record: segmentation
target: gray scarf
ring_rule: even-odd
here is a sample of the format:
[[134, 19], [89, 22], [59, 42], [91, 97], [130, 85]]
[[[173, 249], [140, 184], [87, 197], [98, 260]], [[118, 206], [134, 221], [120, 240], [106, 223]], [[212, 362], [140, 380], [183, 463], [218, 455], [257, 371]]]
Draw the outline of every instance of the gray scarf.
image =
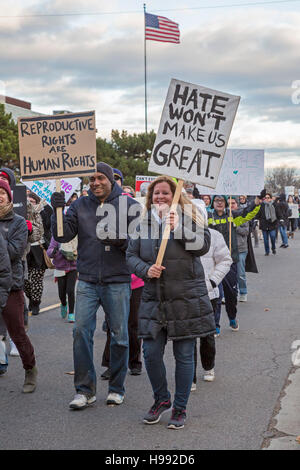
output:
[[265, 212], [266, 220], [271, 220], [271, 222], [273, 222], [277, 219], [274, 204], [273, 206], [273, 201], [269, 202], [265, 202]]

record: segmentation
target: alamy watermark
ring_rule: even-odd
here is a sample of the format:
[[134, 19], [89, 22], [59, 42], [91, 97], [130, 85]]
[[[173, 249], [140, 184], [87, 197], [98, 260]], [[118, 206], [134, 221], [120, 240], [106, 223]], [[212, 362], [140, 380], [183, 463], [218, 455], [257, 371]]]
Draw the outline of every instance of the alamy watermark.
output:
[[294, 82], [293, 80], [291, 87], [296, 90], [292, 93], [292, 103], [297, 105], [300, 104], [300, 80], [295, 80]]

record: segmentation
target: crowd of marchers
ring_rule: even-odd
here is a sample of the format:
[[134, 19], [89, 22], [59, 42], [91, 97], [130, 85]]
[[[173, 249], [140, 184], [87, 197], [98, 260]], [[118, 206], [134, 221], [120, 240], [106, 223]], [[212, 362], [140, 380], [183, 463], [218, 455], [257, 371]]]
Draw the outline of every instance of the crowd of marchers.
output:
[[[238, 304], [248, 300], [246, 272], [258, 272], [255, 260], [255, 248], [263, 240], [266, 256], [277, 253], [276, 243], [284, 252], [299, 226], [299, 217], [292, 217], [291, 204], [300, 206], [294, 195], [274, 197], [264, 189], [256, 196], [200, 195], [195, 184], [185, 181], [176, 209], [172, 204], [177, 185], [176, 179], [161, 175], [150, 183], [145, 199], [137, 198], [133, 188], [125, 185], [122, 172], [98, 161], [96, 172], [89, 177], [89, 189], [71, 197], [66, 205], [64, 192], [54, 192], [49, 206], [34, 193], [27, 191], [27, 220], [14, 212], [13, 203], [14, 173], [8, 168], [0, 168], [0, 339], [0, 376], [5, 377], [9, 374], [8, 355], [20, 357], [26, 374], [22, 390], [25, 394], [35, 392], [39, 380], [35, 353], [28, 330], [30, 316], [39, 315], [46, 269], [52, 269], [57, 284], [61, 318], [73, 325], [73, 344], [75, 396], [68, 405], [71, 410], [85, 409], [97, 400], [97, 380], [93, 354], [93, 345], [97, 311], [101, 305], [105, 315], [102, 326], [107, 336], [102, 358], [103, 373], [100, 377], [108, 382], [107, 405], [122, 405], [125, 397], [125, 379], [128, 372], [135, 376], [140, 376], [144, 364], [153, 393], [154, 403], [144, 415], [144, 424], [157, 424], [163, 413], [171, 411], [168, 429], [182, 429], [185, 425], [189, 395], [197, 386], [197, 368], [198, 346], [204, 381], [212, 382], [215, 378], [216, 342], [221, 333], [221, 307], [224, 302], [230, 330], [239, 332]], [[164, 356], [167, 341], [172, 341], [175, 364], [175, 389], [173, 398], [168, 385]], [[166, 227], [168, 231], [168, 239], [162, 261], [157, 261]], [[63, 209], [63, 236], [58, 236], [57, 212]], [[116, 215], [113, 222], [102, 208], [104, 203], [112, 206]], [[142, 237], [131, 237], [129, 228], [133, 223], [136, 231], [147, 235]], [[98, 236], [99, 223], [103, 225], [106, 236]]]

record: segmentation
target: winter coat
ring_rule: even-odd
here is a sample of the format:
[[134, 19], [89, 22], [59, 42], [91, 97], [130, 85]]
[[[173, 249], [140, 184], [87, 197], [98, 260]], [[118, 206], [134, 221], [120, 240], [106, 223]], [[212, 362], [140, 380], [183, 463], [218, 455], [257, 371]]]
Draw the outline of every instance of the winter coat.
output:
[[13, 279], [11, 290], [14, 291], [23, 289], [24, 277], [24, 272], [22, 259], [27, 245], [28, 231], [26, 222], [24, 218], [16, 214], [12, 209], [7, 215], [0, 219], [0, 231], [5, 241], [11, 264], [12, 276], [12, 281]]
[[[128, 243], [128, 235], [125, 233], [120, 233], [123, 227], [119, 225], [119, 210], [125, 215], [125, 225], [124, 229], [128, 231], [128, 225], [134, 220], [136, 216], [128, 216], [128, 209], [137, 204], [137, 210], [141, 207], [134, 199], [122, 194], [122, 190], [115, 182], [110, 193], [103, 206], [98, 199], [89, 189], [87, 197], [82, 197], [72, 203], [69, 208], [66, 214], [63, 214], [63, 237], [57, 237], [57, 231], [56, 212], [52, 217], [52, 232], [55, 240], [61, 243], [69, 242], [78, 234], [78, 249], [77, 268], [79, 275], [79, 280], [94, 283], [117, 283], [126, 282], [130, 283], [131, 279], [131, 274], [126, 263], [126, 250]], [[116, 235], [115, 239], [110, 238], [103, 241], [98, 237], [96, 232], [99, 228], [101, 224], [108, 224], [108, 229], [115, 225]], [[116, 217], [109, 218], [104, 210], [106, 203], [108, 208], [114, 209]], [[96, 215], [97, 210], [101, 210], [101, 215]]]
[[248, 251], [248, 245], [247, 240], [249, 233], [249, 222], [247, 222], [237, 227], [236, 230], [237, 236], [238, 252], [241, 253]]
[[276, 220], [272, 222], [271, 220], [267, 220], [266, 217], [265, 206], [266, 208], [266, 203], [262, 203], [261, 208], [259, 212], [256, 217], [259, 221], [259, 228], [263, 231], [269, 231], [274, 230], [278, 227], [278, 223], [281, 218], [281, 214], [277, 204], [273, 204], [275, 208], [276, 218]]
[[59, 243], [52, 237], [50, 243], [50, 244], [47, 250], [47, 253], [50, 258], [53, 258], [52, 261], [54, 265], [57, 270], [65, 271], [69, 271], [76, 270], [76, 261], [70, 261], [66, 259], [60, 251], [60, 248], [61, 244]]
[[30, 251], [27, 256], [27, 264], [29, 269], [35, 268], [38, 269], [47, 269], [47, 267], [44, 259], [43, 250], [40, 245], [44, 245], [45, 240], [44, 237], [44, 228], [41, 213], [43, 209], [43, 204], [42, 202], [37, 205], [34, 205], [28, 201], [27, 206], [27, 215], [28, 219], [32, 224], [32, 232], [29, 237], [29, 241], [31, 245]]
[[277, 208], [277, 212], [279, 220], [279, 222], [283, 225], [287, 227], [289, 223], [289, 217], [291, 213], [289, 206], [285, 199], [285, 194], [279, 196], [279, 200], [275, 203], [275, 207]]
[[5, 240], [0, 232], [0, 313], [1, 313], [6, 304], [12, 285], [12, 278], [11, 265], [9, 257], [7, 250], [7, 246]]
[[226, 207], [224, 213], [219, 217], [215, 210], [208, 213], [208, 224], [210, 228], [217, 230], [223, 235], [226, 243], [230, 249], [229, 230], [229, 226], [232, 222], [231, 239], [231, 255], [233, 262], [237, 263], [239, 260], [239, 255], [237, 239], [236, 228], [246, 222], [251, 220], [255, 217], [260, 213], [260, 205], [255, 206], [255, 202], [251, 202], [247, 207], [233, 211], [231, 219], [230, 218], [230, 213], [228, 208]]
[[138, 333], [140, 338], [156, 338], [161, 329], [166, 328], [168, 339], [175, 340], [204, 336], [215, 333], [215, 323], [214, 316], [207, 290], [204, 271], [199, 257], [208, 252], [210, 245], [210, 234], [208, 229], [203, 230], [202, 236], [197, 234], [195, 240], [200, 243], [194, 244], [185, 244], [188, 240], [192, 241], [195, 235], [188, 229], [180, 238], [181, 224], [170, 234], [162, 264], [166, 268], [159, 279], [148, 278], [147, 273], [150, 267], [155, 264], [164, 228], [161, 223], [154, 237], [152, 229], [157, 223], [152, 213], [148, 211], [147, 216], [141, 221], [140, 230], [149, 236], [143, 236], [135, 240], [131, 239], [127, 251], [127, 261], [131, 272], [145, 281], [139, 311], [139, 322]]
[[[223, 236], [218, 231], [209, 229], [211, 237], [211, 242], [209, 251], [201, 257], [201, 261], [204, 269], [206, 284], [210, 300], [219, 297], [219, 291], [218, 286], [229, 271], [232, 263], [232, 259], [228, 248], [226, 244]], [[212, 285], [211, 280], [217, 286], [215, 287]]]

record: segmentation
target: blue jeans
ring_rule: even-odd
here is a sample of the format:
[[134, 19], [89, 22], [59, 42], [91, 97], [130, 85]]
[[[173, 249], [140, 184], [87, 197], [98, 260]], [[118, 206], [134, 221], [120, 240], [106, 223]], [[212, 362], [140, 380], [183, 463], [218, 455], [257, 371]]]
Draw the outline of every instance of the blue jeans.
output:
[[275, 229], [273, 230], [264, 230], [262, 231], [263, 235], [265, 250], [266, 254], [269, 254], [270, 250], [269, 243], [269, 236], [271, 240], [272, 251], [274, 251], [276, 248], [276, 231]]
[[287, 245], [288, 245], [288, 239], [287, 235], [286, 226], [284, 225], [279, 225], [279, 228], [282, 240], [282, 244]]
[[125, 391], [124, 384], [128, 366], [129, 345], [128, 336], [128, 320], [131, 290], [129, 283], [112, 283], [105, 285], [95, 284], [83, 281], [78, 281], [75, 311], [75, 322], [73, 332], [73, 344], [74, 366], [75, 371], [74, 382], [76, 391], [89, 397], [96, 394], [96, 374], [93, 361], [93, 338], [96, 327], [96, 313], [101, 304], [103, 308], [111, 331], [110, 358], [110, 369], [109, 392], [112, 392], [124, 395]]
[[245, 267], [246, 259], [248, 252], [249, 251], [244, 251], [246, 252], [240, 252], [239, 255], [239, 260], [237, 264], [237, 273], [238, 281], [239, 291], [241, 295], [247, 294], [247, 289], [246, 276]]
[[[143, 350], [146, 370], [152, 387], [155, 401], [166, 401], [170, 399], [170, 393], [168, 387], [166, 376], [166, 371], [163, 357], [167, 340], [167, 333], [163, 328], [158, 334], [156, 339], [143, 339]], [[173, 341], [173, 352], [175, 359], [175, 393], [173, 407], [177, 409], [186, 409], [194, 374], [194, 355], [195, 339], [189, 339], [177, 340]]]

